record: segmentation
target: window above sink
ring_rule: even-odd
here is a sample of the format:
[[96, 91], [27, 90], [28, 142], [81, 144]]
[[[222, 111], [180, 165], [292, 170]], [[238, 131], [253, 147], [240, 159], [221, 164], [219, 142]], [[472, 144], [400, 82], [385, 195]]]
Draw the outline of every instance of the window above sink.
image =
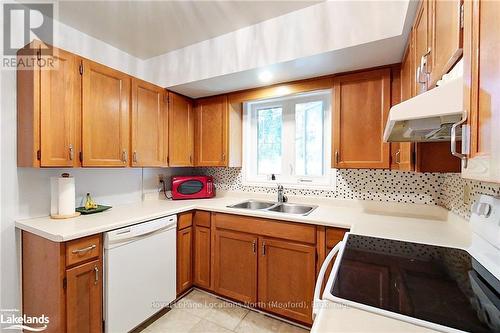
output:
[[278, 183], [285, 184], [289, 187], [312, 188], [325, 188], [333, 186], [335, 179], [330, 167], [331, 163], [331, 99], [332, 91], [328, 89], [276, 98], [246, 102], [244, 106], [243, 129], [243, 185], [274, 186]]

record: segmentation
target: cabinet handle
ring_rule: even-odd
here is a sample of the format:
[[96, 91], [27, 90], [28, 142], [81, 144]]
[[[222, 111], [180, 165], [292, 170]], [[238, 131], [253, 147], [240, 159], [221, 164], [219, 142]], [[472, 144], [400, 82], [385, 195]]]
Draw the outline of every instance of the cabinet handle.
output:
[[339, 152], [337, 151], [335, 151], [335, 162], [338, 163], [339, 163], [340, 157], [339, 156]]
[[97, 285], [98, 284], [99, 276], [99, 270], [97, 266], [95, 266], [94, 269], [95, 274], [94, 285]]
[[74, 153], [73, 146], [71, 143], [69, 146], [69, 159], [72, 161], [74, 158]]
[[133, 162], [136, 163], [137, 163], [137, 153], [135, 150], [133, 153]]
[[256, 240], [253, 240], [252, 245], [254, 255], [256, 252]]
[[422, 68], [425, 74], [430, 74], [431, 72], [431, 64], [429, 60], [429, 57], [431, 53], [431, 48], [428, 48], [428, 51], [423, 55], [424, 63], [423, 62], [424, 66]]
[[93, 244], [92, 245], [85, 248], [73, 250], [72, 253], [73, 254], [78, 254], [85, 253], [92, 250], [96, 248], [96, 246], [97, 245]]
[[467, 155], [465, 154], [459, 153], [457, 152], [456, 141], [456, 130], [458, 126], [460, 126], [466, 122], [467, 118], [467, 115], [464, 111], [464, 113], [461, 120], [454, 124], [453, 125], [451, 129], [451, 153], [452, 155], [461, 159], [462, 165], [463, 168], [467, 168]]
[[262, 243], [262, 255], [265, 256], [266, 254], [266, 245], [264, 240]]
[[193, 161], [192, 156], [191, 154], [189, 157], [189, 161], [191, 165], [192, 163], [192, 159]]
[[398, 150], [395, 155], [396, 157], [396, 163], [399, 164], [400, 164], [400, 155], [401, 151], [399, 150]]
[[122, 160], [125, 164], [126, 163], [128, 159], [127, 152], [125, 149], [122, 151]]

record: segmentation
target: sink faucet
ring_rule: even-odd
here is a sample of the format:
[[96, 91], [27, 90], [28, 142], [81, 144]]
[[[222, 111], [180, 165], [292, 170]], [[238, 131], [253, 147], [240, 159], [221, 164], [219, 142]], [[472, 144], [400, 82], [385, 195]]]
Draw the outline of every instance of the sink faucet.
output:
[[278, 202], [281, 203], [287, 202], [287, 198], [283, 193], [284, 189], [282, 185], [280, 184], [278, 184]]

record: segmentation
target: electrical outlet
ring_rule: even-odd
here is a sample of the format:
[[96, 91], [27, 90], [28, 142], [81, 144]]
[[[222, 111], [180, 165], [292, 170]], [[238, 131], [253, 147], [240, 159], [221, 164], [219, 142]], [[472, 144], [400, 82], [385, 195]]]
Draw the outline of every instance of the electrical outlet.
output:
[[467, 184], [466, 183], [463, 189], [463, 201], [466, 206], [470, 205], [470, 201], [471, 191], [470, 186]]
[[165, 181], [165, 176], [162, 174], [158, 174], [158, 183], [161, 184]]

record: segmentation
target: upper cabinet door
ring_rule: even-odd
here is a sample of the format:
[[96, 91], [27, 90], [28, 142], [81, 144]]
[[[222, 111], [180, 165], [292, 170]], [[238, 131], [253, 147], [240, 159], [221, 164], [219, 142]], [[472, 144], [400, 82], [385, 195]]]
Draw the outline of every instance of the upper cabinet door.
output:
[[139, 167], [158, 167], [167, 165], [167, 153], [168, 121], [167, 110], [165, 101], [166, 91], [162, 88], [147, 82], [133, 78], [132, 81], [132, 125], [131, 129], [132, 141], [132, 166]]
[[451, 69], [457, 60], [462, 54], [462, 50], [463, 38], [461, 22], [462, 0], [430, 0], [429, 6], [431, 21], [431, 54], [432, 60], [429, 67], [430, 76], [428, 86], [433, 87], [438, 80]]
[[465, 103], [465, 108], [469, 110], [468, 123], [470, 127], [470, 154], [467, 168], [462, 168], [462, 175], [467, 178], [500, 183], [500, 86], [499, 82], [500, 72], [500, 63], [498, 59], [500, 52], [500, 26], [498, 22], [500, 15], [500, 1], [485, 1], [475, 0], [473, 1], [465, 1], [464, 18], [464, 76], [466, 84]]
[[192, 102], [189, 98], [170, 92], [169, 93], [169, 165], [174, 167], [193, 166], [194, 162], [194, 115]]
[[196, 116], [195, 151], [195, 164], [198, 166], [227, 166], [228, 162], [228, 137], [227, 133], [228, 129], [228, 109], [227, 96], [215, 96], [217, 97], [206, 98], [198, 100], [195, 112]]
[[80, 62], [77, 56], [65, 51], [54, 48], [52, 58], [54, 66], [51, 70], [44, 69], [40, 70], [40, 123], [41, 167], [64, 167], [79, 166], [78, 158], [80, 138], [80, 105], [81, 78], [79, 74], [79, 68]]
[[391, 76], [390, 69], [382, 69], [336, 77], [334, 81], [334, 90], [333, 145], [332, 159], [334, 168], [389, 168], [390, 160], [389, 143], [383, 143], [383, 133], [391, 101]]
[[430, 71], [429, 60], [430, 62], [430, 51], [429, 34], [430, 30], [429, 19], [429, 0], [421, 0], [415, 21], [413, 33], [414, 45], [414, 52], [415, 90], [414, 95], [417, 95], [427, 90], [429, 81], [428, 78]]
[[130, 128], [129, 123], [130, 79], [128, 75], [92, 61], [83, 60], [83, 113], [82, 128], [83, 166], [110, 167], [124, 167], [129, 165], [129, 136]]

